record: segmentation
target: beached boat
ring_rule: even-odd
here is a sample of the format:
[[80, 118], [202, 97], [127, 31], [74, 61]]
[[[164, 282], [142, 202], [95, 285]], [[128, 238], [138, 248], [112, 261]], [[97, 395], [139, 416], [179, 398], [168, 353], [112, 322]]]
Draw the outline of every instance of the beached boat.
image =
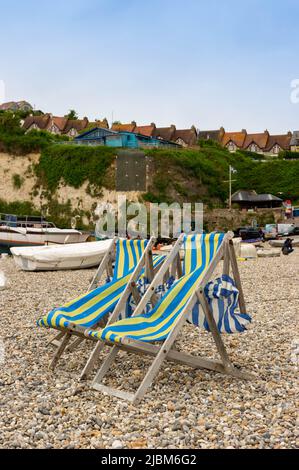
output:
[[[286, 239], [282, 239], [278, 240], [270, 240], [269, 243], [272, 247], [277, 247], [282, 248], [284, 244]], [[293, 241], [292, 243], [293, 247], [299, 247], [299, 237], [294, 237], [290, 236], [289, 239], [290, 237]]]
[[4, 214], [0, 214], [0, 247], [29, 246], [41, 246], [49, 244], [80, 243], [86, 241], [89, 236], [89, 233], [83, 233], [75, 229], [63, 229], [57, 228], [54, 224], [47, 221], [41, 217], [19, 216]]
[[17, 247], [11, 248], [11, 252], [18, 267], [25, 271], [45, 271], [68, 270], [88, 268], [94, 267], [99, 265], [103, 257], [111, 245], [111, 240], [105, 240], [97, 242], [92, 242], [76, 244], [56, 245], [37, 247]]

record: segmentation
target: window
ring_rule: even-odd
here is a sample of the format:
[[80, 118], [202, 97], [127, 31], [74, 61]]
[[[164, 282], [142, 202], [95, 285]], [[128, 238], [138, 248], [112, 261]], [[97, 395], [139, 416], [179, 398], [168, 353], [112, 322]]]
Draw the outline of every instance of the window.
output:
[[273, 148], [273, 153], [275, 154], [279, 154], [280, 150], [280, 149], [279, 145], [276, 144]]
[[230, 152], [234, 152], [236, 150], [236, 146], [231, 140], [228, 145], [228, 149]]

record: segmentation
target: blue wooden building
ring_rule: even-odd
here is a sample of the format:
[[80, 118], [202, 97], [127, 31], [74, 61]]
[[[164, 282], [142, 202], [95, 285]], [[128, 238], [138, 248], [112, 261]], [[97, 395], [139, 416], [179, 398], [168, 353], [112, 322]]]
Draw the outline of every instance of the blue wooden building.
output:
[[101, 145], [118, 148], [128, 148], [132, 149], [147, 148], [180, 148], [180, 145], [176, 144], [176, 143], [153, 137], [151, 137], [136, 133], [123, 131], [119, 132], [108, 129], [100, 128], [95, 128], [76, 137], [73, 142], [80, 145]]

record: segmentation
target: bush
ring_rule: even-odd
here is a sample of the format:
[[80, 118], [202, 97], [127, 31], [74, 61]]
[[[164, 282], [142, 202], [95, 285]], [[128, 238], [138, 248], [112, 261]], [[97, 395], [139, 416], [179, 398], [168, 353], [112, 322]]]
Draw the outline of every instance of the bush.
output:
[[16, 189], [20, 189], [22, 186], [24, 182], [24, 178], [22, 178], [19, 174], [15, 174], [12, 176], [13, 184], [14, 188]]
[[280, 151], [279, 157], [280, 159], [284, 159], [289, 160], [287, 159], [298, 160], [299, 158], [299, 152], [283, 151], [281, 153]]
[[248, 157], [254, 160], [265, 160], [265, 155], [254, 152], [243, 150], [239, 150], [238, 153], [246, 157]]
[[52, 135], [50, 132], [33, 130], [27, 133], [20, 127], [20, 120], [22, 116], [22, 113], [0, 112], [0, 151], [16, 155], [26, 155], [30, 153], [34, 153], [39, 152], [51, 144], [70, 139], [66, 136]]
[[35, 215], [39, 215], [39, 212], [34, 208], [33, 204], [29, 201], [17, 201], [9, 203], [5, 202], [4, 200], [0, 199], [0, 213], [14, 214], [19, 215], [28, 215], [32, 216]]

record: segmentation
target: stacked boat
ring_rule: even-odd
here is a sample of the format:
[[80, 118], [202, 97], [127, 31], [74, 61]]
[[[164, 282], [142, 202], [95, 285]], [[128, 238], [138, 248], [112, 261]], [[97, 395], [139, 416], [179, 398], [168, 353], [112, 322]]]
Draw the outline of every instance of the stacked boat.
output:
[[0, 253], [9, 250], [13, 256], [17, 266], [23, 270], [28, 271], [66, 270], [73, 269], [91, 268], [99, 265], [104, 255], [111, 245], [111, 240], [104, 240], [96, 242], [86, 242], [90, 235], [88, 232], [81, 232], [75, 229], [61, 229], [56, 227], [53, 223], [49, 222], [42, 217], [23, 216], [19, 216], [8, 214], [0, 214]]
[[57, 228], [53, 223], [46, 221], [43, 217], [23, 216], [19, 216], [8, 214], [0, 214], [0, 247], [7, 248], [18, 246], [41, 246], [53, 243], [57, 244], [85, 242], [89, 236], [89, 233], [84, 233], [74, 229], [63, 229]]

